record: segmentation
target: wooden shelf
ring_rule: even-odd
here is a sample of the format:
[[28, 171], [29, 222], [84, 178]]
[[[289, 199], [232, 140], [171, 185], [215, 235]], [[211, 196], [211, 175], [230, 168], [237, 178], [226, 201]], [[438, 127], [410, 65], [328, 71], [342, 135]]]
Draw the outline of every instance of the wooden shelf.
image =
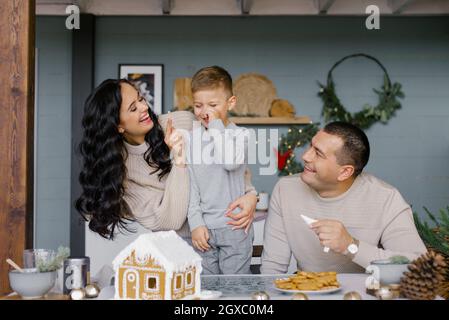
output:
[[311, 124], [311, 119], [307, 116], [300, 116], [295, 118], [285, 117], [231, 117], [228, 119], [236, 124], [264, 125], [282, 125], [305, 124]]

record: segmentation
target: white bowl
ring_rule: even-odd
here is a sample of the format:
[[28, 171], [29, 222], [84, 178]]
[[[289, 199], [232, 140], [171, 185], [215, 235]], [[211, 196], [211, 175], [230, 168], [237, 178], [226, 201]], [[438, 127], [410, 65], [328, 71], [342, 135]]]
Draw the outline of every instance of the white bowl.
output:
[[56, 271], [46, 272], [39, 272], [35, 269], [24, 269], [25, 272], [22, 273], [16, 270], [9, 271], [9, 280], [11, 288], [24, 299], [35, 299], [43, 297], [46, 294], [54, 287], [57, 273]]

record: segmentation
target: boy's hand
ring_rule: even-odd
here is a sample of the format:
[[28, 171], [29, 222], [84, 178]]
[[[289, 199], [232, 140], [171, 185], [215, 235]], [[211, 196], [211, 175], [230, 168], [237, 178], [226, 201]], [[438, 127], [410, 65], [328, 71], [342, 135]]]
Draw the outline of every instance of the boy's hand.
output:
[[210, 122], [216, 119], [219, 119], [219, 115], [218, 111], [213, 108], [209, 107], [206, 112], [206, 113], [208, 117], [208, 122]]
[[[233, 226], [232, 230], [239, 229], [245, 229], [245, 233], [248, 233], [254, 219], [257, 202], [257, 196], [251, 193], [247, 193], [236, 200], [229, 205], [227, 210], [225, 214], [226, 217], [230, 217], [234, 221], [230, 221], [226, 224]], [[241, 212], [237, 214], [232, 213], [238, 206], [241, 210]]]
[[195, 228], [192, 232], [192, 243], [194, 247], [202, 252], [208, 251], [210, 249], [210, 245], [208, 243], [209, 238], [209, 234], [208, 230], [206, 226], [202, 226]]

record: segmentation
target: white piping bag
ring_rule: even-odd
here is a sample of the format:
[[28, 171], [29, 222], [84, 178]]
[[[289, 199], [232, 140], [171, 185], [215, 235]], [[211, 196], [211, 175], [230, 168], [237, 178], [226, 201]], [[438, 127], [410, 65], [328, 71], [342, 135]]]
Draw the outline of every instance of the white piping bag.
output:
[[[318, 220], [310, 218], [311, 217], [306, 216], [301, 214], [302, 219], [303, 219], [308, 226], [309, 226], [313, 223], [318, 221]], [[326, 253], [328, 253], [330, 249], [328, 247], [324, 247], [323, 251]]]

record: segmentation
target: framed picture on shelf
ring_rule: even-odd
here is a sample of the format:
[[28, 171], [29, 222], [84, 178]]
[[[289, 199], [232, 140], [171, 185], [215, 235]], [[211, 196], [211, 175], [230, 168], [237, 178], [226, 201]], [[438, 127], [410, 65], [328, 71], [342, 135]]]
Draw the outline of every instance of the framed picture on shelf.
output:
[[119, 64], [119, 78], [128, 80], [135, 84], [140, 91], [141, 95], [147, 100], [155, 114], [159, 116], [162, 112], [163, 98], [163, 64]]

